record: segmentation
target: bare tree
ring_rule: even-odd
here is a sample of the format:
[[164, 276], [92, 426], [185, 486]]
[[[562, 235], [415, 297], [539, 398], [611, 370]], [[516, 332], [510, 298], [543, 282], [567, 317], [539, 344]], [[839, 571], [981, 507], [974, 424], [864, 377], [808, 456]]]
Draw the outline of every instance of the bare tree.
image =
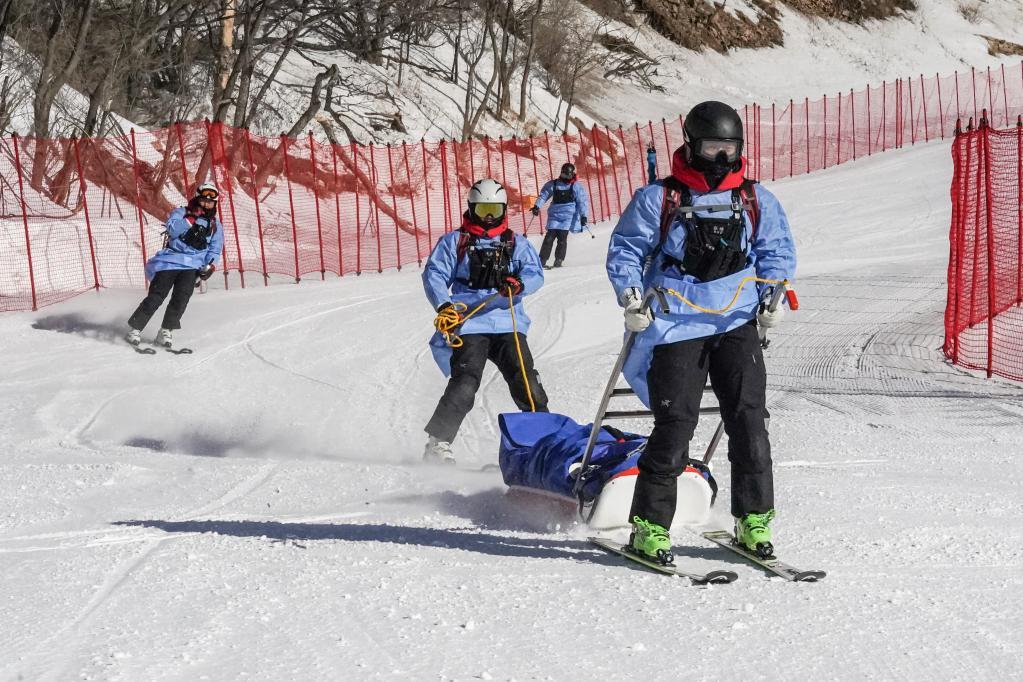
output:
[[543, 6], [543, 0], [536, 0], [535, 4], [530, 14], [526, 52], [522, 69], [522, 75], [520, 83], [519, 111], [518, 120], [521, 122], [526, 120], [528, 86], [530, 82], [532, 71], [532, 66], [536, 33], [536, 23]]

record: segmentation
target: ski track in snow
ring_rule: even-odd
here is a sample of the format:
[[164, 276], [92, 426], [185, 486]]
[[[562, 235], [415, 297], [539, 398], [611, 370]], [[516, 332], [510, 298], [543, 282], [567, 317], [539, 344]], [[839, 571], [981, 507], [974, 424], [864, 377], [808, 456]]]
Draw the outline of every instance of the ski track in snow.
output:
[[[469, 469], [497, 461], [497, 414], [513, 408], [502, 375], [489, 365], [476, 403], [456, 441], [459, 468], [420, 466], [424, 426], [445, 385], [427, 347], [433, 314], [412, 271], [195, 296], [178, 339], [196, 355], [142, 357], [83, 333], [57, 333], [30, 326], [41, 315], [112, 319], [137, 303], [137, 291], [88, 294], [40, 313], [0, 316], [0, 352], [14, 359], [0, 391], [0, 499], [16, 501], [0, 515], [0, 604], [0, 679], [29, 679], [578, 679], [582, 655], [588, 676], [623, 679], [663, 674], [666, 651], [687, 679], [1006, 679], [1019, 675], [1014, 633], [1023, 628], [1016, 604], [1023, 598], [1022, 469], [1023, 387], [951, 367], [941, 355], [949, 160], [947, 147], [938, 144], [866, 160], [796, 180], [770, 184], [788, 209], [799, 247], [801, 307], [775, 331], [767, 354], [780, 555], [793, 565], [829, 571], [822, 583], [792, 585], [734, 559], [688, 532], [675, 537], [681, 564], [699, 571], [723, 565], [740, 574], [735, 584], [702, 588], [626, 565], [585, 541], [590, 531], [536, 494], [506, 494], [499, 472]], [[602, 270], [609, 224], [597, 224], [598, 240], [573, 237], [566, 267], [545, 272], [547, 285], [525, 303], [532, 320], [530, 344], [553, 410], [588, 422], [621, 345], [621, 313]], [[727, 440], [713, 462], [723, 495], [713, 515], [727, 525]], [[911, 171], [920, 177], [895, 198], [881, 191]], [[717, 419], [704, 419], [692, 444], [701, 453]], [[632, 419], [622, 426], [645, 433], [650, 423]]]

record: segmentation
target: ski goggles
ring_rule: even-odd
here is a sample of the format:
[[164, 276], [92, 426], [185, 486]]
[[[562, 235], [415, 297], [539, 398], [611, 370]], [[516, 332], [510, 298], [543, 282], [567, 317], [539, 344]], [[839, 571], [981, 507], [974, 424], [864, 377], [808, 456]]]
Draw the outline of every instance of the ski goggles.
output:
[[709, 138], [695, 141], [693, 152], [698, 156], [708, 161], [716, 161], [723, 152], [728, 162], [733, 163], [738, 160], [742, 151], [742, 141], [734, 139], [721, 139]]
[[202, 199], [217, 201], [220, 194], [215, 190], [211, 189], [204, 189], [199, 192], [199, 197]]
[[476, 203], [472, 204], [472, 211], [478, 218], [483, 219], [490, 217], [497, 219], [501, 218], [504, 214], [505, 210], [505, 205], [501, 203]]

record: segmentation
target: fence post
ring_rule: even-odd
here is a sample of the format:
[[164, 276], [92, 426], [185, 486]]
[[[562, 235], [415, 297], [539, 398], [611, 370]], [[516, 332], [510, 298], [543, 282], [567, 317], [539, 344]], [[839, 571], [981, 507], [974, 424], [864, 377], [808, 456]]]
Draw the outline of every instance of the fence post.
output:
[[394, 176], [392, 154], [392, 147], [390, 143], [386, 144], [389, 173], [389, 192], [391, 199], [394, 216], [393, 220], [395, 228], [396, 254], [397, 260], [397, 271], [401, 270], [403, 263], [401, 253], [399, 219], [396, 203], [396, 197], [394, 189]]
[[287, 138], [283, 132], [280, 136], [281, 146], [283, 157], [286, 182], [288, 187], [288, 191], [291, 221], [293, 230], [294, 260], [295, 268], [295, 279], [296, 283], [300, 282], [299, 259], [298, 246], [297, 225], [290, 176], [290, 170], [288, 161]]
[[591, 130], [591, 137], [598, 173], [598, 191], [601, 191], [606, 212], [604, 214], [605, 219], [609, 218], [611, 214], [610, 198], [606, 182], [606, 175], [598, 143], [597, 125], [595, 123]]
[[868, 158], [872, 153], [872, 137], [873, 137], [871, 121], [871, 107], [870, 86], [868, 83], [866, 92], [867, 96], [867, 135], [866, 135], [868, 150], [867, 148]]
[[771, 125], [772, 139], [772, 171], [771, 178], [773, 182], [776, 178], [776, 168], [777, 164], [776, 145], [776, 105], [773, 101], [771, 105], [772, 117]]
[[836, 140], [837, 144], [836, 157], [836, 165], [843, 163], [841, 162], [842, 121], [842, 94], [840, 90], [838, 93], [837, 114], [837, 125]]
[[944, 141], [944, 123], [945, 121], [941, 90], [941, 83], [940, 74], [936, 73], [937, 90], [939, 114], [940, 138]]
[[[420, 244], [420, 234], [415, 203], [415, 197], [411, 187], [413, 187], [406, 143], [402, 140], [402, 149], [409, 191], [409, 202], [411, 207], [413, 226], [415, 237], [417, 260], [418, 265], [422, 266], [422, 254]], [[425, 172], [424, 167], [424, 192], [426, 191]], [[392, 171], [392, 189], [394, 180]]]
[[519, 208], [521, 223], [523, 234], [528, 236], [528, 225], [525, 219], [526, 208], [523, 199], [526, 196], [523, 191], [520, 166], [519, 143], [517, 136], [513, 136], [510, 141], [514, 146], [513, 157], [514, 155], [517, 186], [518, 190], [520, 207]]
[[852, 129], [851, 135], [852, 155], [854, 162], [857, 158], [856, 144], [857, 140], [856, 120], [855, 99], [854, 89], [850, 88], [850, 93], [849, 98]]
[[473, 140], [471, 136], [470, 136], [467, 141], [468, 146], [470, 171], [471, 171], [471, 181], [475, 181], [476, 179], [475, 162], [473, 144]]
[[[380, 202], [379, 187], [379, 181], [375, 161], [375, 153], [374, 146], [371, 142], [369, 146], [369, 153], [371, 176], [373, 184], [373, 190], [369, 198], [372, 203], [372, 209], [375, 222], [375, 226], [377, 253], [377, 272], [382, 274], [382, 224], [380, 219], [379, 200]], [[471, 147], [471, 137], [470, 139], [470, 149]]]
[[[207, 117], [204, 121], [207, 143], [206, 155], [209, 154], [210, 164], [209, 168], [212, 175], [212, 180], [219, 188], [219, 181], [217, 177], [215, 149], [211, 127], [211, 123]], [[223, 243], [222, 258], [223, 256], [223, 274], [226, 291], [229, 287], [228, 273], [229, 269], [228, 249], [227, 251], [228, 242], [225, 235]], [[225, 220], [223, 218], [224, 211], [222, 202], [217, 201], [217, 218], [220, 220], [221, 228], [224, 229]]]
[[[642, 144], [637, 121], [634, 125], [638, 152], [637, 152], [640, 164], [640, 178], [643, 179], [648, 180], [647, 167], [645, 160], [645, 152]], [[640, 185], [645, 185], [648, 183], [644, 181]], [[655, 159], [655, 172], [656, 170], [656, 157]]]
[[549, 139], [549, 136], [546, 130], [544, 132], [544, 137], [547, 153], [547, 160], [549, 171], [549, 177], [553, 179], [554, 177], [552, 165], [552, 156]]
[[887, 100], [887, 86], [886, 81], [882, 81], [882, 117], [881, 122], [882, 144], [882, 152], [887, 150], [886, 138], [887, 128], [887, 112], [886, 108]]
[[[148, 260], [146, 250], [143, 213], [141, 206], [140, 185], [140, 181], [137, 164], [137, 151], [135, 133], [134, 129], [130, 129], [130, 135], [132, 150], [133, 172], [136, 191], [136, 206], [139, 222], [141, 251], [142, 255], [143, 267]], [[148, 285], [144, 275], [144, 281], [147, 287]]]
[[827, 133], [828, 113], [828, 109], [827, 105], [828, 101], [826, 93], [823, 97], [823, 107], [824, 111], [823, 122], [823, 134], [822, 138], [823, 142], [823, 169], [827, 168], [828, 137]]
[[[598, 172], [598, 168], [596, 144], [591, 131], [591, 145], [593, 157], [592, 171], [586, 174], [586, 178], [587, 186], [591, 200], [591, 208], [593, 208], [592, 199], [596, 197], [596, 207], [599, 211], [601, 216], [600, 220], [604, 220], [604, 198], [602, 193], [599, 174], [596, 181], [597, 191], [595, 195], [593, 192], [593, 174]], [[580, 155], [584, 158], [584, 142], [585, 132], [580, 131], [579, 136]], [[563, 137], [567, 155], [568, 153], [567, 132]], [[597, 217], [596, 211], [593, 217]], [[571, 161], [571, 157], [567, 160]]]
[[[27, 218], [27, 207], [24, 195], [23, 177], [22, 168], [20, 162], [20, 154], [18, 144], [19, 137], [14, 133], [12, 136], [12, 145], [14, 148], [15, 164], [19, 187], [19, 195], [22, 211], [30, 283], [32, 302], [32, 310], [36, 311], [38, 307], [37, 294], [34, 276], [34, 272], [29, 229]], [[40, 145], [41, 141], [37, 139], [35, 143]]]
[[618, 210], [618, 215], [622, 215], [622, 209], [620, 193], [620, 186], [617, 174], [616, 164], [614, 159], [611, 133], [609, 128], [605, 125], [605, 132], [608, 149], [609, 163], [611, 168], [613, 181], [615, 192], [616, 203]]
[[1007, 127], [1009, 124], [1009, 118], [1008, 105], [1007, 90], [1005, 70], [1004, 63], [1001, 66], [1001, 77], [1003, 88], [1003, 95], [1004, 123]]
[[790, 164], [789, 177], [794, 177], [794, 100], [790, 98], [790, 104], [789, 108], [790, 114]]
[[[428, 162], [428, 157], [426, 151], [426, 143], [424, 137], [420, 143], [422, 151], [423, 165], [423, 185], [425, 198], [426, 218], [428, 237], [428, 251], [432, 250], [433, 246], [432, 231], [432, 224], [429, 185]], [[417, 246], [418, 244], [418, 236], [417, 238]]]
[[489, 136], [484, 136], [482, 143], [486, 156], [487, 165], [488, 173], [488, 177], [494, 178], [494, 175], [492, 171], [491, 157], [490, 146], [490, 140]]
[[911, 142], [911, 146], [915, 146], [915, 138], [916, 124], [915, 113], [912, 89], [912, 81], [911, 77], [907, 77], [906, 81], [907, 81], [909, 90], [910, 120]]
[[662, 118], [662, 129], [665, 141], [666, 151], [669, 157], [671, 156], [673, 149], [672, 151], [671, 145], [666, 126], [666, 122], [664, 118]]
[[[535, 150], [534, 137], [530, 136], [528, 139], [529, 143], [533, 169], [534, 188], [537, 197], [540, 193], [539, 178], [536, 159], [536, 154]], [[540, 235], [544, 234], [544, 218], [541, 212], [539, 219]]]
[[806, 172], [810, 173], [810, 145], [809, 122], [809, 112], [808, 97], [805, 97], [804, 102], [806, 145], [806, 163], [807, 161]]
[[962, 111], [960, 101], [959, 82], [958, 77], [958, 73], [957, 69], [954, 73], [954, 77], [956, 98], [956, 105], [957, 109], [956, 114], [957, 122], [962, 116]]
[[352, 155], [353, 161], [355, 180], [355, 201], [356, 223], [356, 275], [360, 277], [362, 269], [362, 244], [361, 199], [359, 176], [359, 165], [358, 146], [353, 140], [350, 144], [350, 150]]
[[[463, 201], [460, 179], [458, 152], [458, 143], [452, 142], [452, 150], [454, 163], [455, 179], [455, 185], [458, 199], [457, 210], [455, 214], [456, 218], [460, 218], [465, 208]], [[454, 229], [454, 223], [452, 223], [452, 229]]]
[[94, 276], [94, 288], [98, 291], [100, 286], [98, 278], [98, 269], [97, 265], [89, 211], [87, 201], [86, 188], [80, 156], [79, 145], [79, 139], [75, 137], [71, 139], [74, 148], [83, 206], [92, 265]]
[[321, 271], [321, 281], [325, 281], [325, 264], [323, 242], [321, 212], [320, 213], [319, 199], [316, 187], [316, 163], [313, 138], [311, 130], [308, 135], [310, 150], [311, 174], [311, 180], [314, 198], [314, 204], [317, 223], [318, 243]]
[[991, 79], [991, 70], [989, 65], [987, 68], [987, 86], [989, 98], [989, 102], [988, 113], [990, 117], [989, 124], [993, 126], [994, 122], [993, 118], [994, 114], [993, 97], [993, 87]]
[[976, 76], [975, 67], [971, 67], [972, 98], [973, 104], [974, 118], [977, 119], [977, 103], [976, 80]]
[[987, 248], [987, 299], [988, 304], [987, 319], [987, 378], [992, 377], [993, 362], [994, 320], [996, 313], [995, 271], [996, 265], [994, 253], [993, 225], [992, 184], [990, 141], [990, 123], [987, 118], [989, 112], [985, 110], [982, 115], [980, 130], [982, 149], [982, 164], [984, 176], [984, 183], [986, 223], [985, 227], [986, 231], [985, 239]]
[[920, 99], [923, 103], [924, 109], [924, 142], [931, 142], [931, 134], [930, 127], [927, 123], [927, 91], [924, 87], [924, 75], [920, 74]]
[[256, 177], [253, 159], [252, 155], [250, 131], [246, 127], [245, 132], [245, 139], [250, 178], [252, 184], [253, 198], [257, 222], [257, 228], [259, 239], [262, 270], [264, 281], [264, 286], [268, 286], [268, 271], [265, 251], [264, 238], [264, 231], [261, 217], [259, 193], [259, 189], [255, 183]]
[[344, 277], [344, 271], [343, 240], [342, 233], [340, 203], [341, 186], [338, 174], [337, 159], [337, 144], [331, 142], [330, 146], [332, 154], [333, 180], [333, 184], [335, 199], [335, 203], [339, 267], [338, 273], [339, 277]]
[[[240, 248], [240, 240], [234, 199], [233, 196], [233, 182], [230, 171], [230, 165], [225, 163], [224, 167], [226, 182], [226, 186], [229, 204], [235, 236], [235, 241], [241, 285], [244, 290], [245, 287], [245, 267]], [[224, 142], [223, 133], [223, 123], [218, 121], [213, 124], [216, 130], [218, 139], [221, 146], [222, 158], [226, 163], [227, 155], [226, 146]]]
[[623, 158], [626, 172], [630, 199], [632, 196], [634, 191], [631, 176], [631, 170], [627, 152], [627, 145], [625, 141], [623, 129], [621, 125], [618, 126], [619, 139], [622, 144]]

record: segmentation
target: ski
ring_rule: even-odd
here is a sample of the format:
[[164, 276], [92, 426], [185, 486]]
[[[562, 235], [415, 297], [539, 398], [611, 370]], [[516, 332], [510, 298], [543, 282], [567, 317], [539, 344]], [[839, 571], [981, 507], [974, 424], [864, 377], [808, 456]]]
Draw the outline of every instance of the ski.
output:
[[187, 354], [192, 354], [193, 352], [192, 348], [185, 347], [178, 349], [174, 349], [169, 346], [165, 346], [166, 351], [172, 353], [176, 355]]
[[155, 355], [157, 351], [153, 348], [147, 347], [142, 347], [138, 344], [130, 343], [132, 342], [125, 340], [132, 348], [136, 353], [148, 355]]
[[665, 574], [689, 578], [694, 584], [720, 584], [731, 583], [739, 577], [735, 572], [726, 570], [716, 570], [705, 573], [699, 573], [684, 571], [673, 565], [666, 565], [647, 559], [629, 551], [626, 546], [606, 538], [590, 537], [590, 541], [604, 549], [659, 572]]
[[762, 558], [744, 548], [736, 542], [733, 534], [724, 530], [702, 532], [703, 537], [733, 552], [764, 569], [793, 582], [815, 582], [822, 579], [826, 576], [826, 572], [821, 570], [800, 570], [774, 557]]

